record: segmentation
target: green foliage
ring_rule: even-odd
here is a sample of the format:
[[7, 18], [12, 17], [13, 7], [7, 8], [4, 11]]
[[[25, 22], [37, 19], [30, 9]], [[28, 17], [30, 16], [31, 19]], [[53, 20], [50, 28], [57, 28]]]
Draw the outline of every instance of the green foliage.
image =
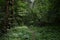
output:
[[[60, 2], [59, 0], [35, 0], [33, 4], [33, 7], [31, 9], [30, 5], [31, 3], [30, 2], [26, 0], [27, 1], [21, 0], [15, 0], [14, 3], [14, 16], [13, 20], [14, 18], [14, 22], [13, 26], [23, 25], [27, 25], [28, 26], [32, 25], [36, 26], [37, 25], [38, 26], [39, 25], [52, 24], [57, 25], [55, 24], [60, 24], [60, 17], [59, 19], [60, 15], [60, 4], [59, 6]], [[6, 10], [5, 12], [6, 6], [6, 1], [2, 0], [0, 0], [0, 26], [2, 27], [5, 19], [4, 19], [6, 15]], [[10, 9], [9, 14], [10, 12], [9, 16], [10, 16], [12, 10], [10, 10], [11, 8], [9, 5], [9, 11]], [[7, 19], [11, 20], [9, 18]], [[1, 25], [1, 23], [2, 23], [2, 24]], [[12, 24], [11, 23], [11, 25], [12, 25]]]
[[[15, 27], [10, 29], [8, 33], [1, 37], [1, 40], [56, 40], [60, 40], [60, 34], [59, 29], [60, 31], [59, 27], [60, 28], [59, 26], [51, 26], [39, 27], [29, 26], [31, 27], [23, 26], [19, 26], [17, 27], [18, 26]], [[28, 39], [26, 39], [26, 38], [27, 38]]]
[[[14, 16], [13, 17], [15, 17], [13, 18], [14, 20], [12, 20], [8, 18], [10, 20], [15, 22], [13, 22], [13, 24], [10, 24], [14, 26], [13, 28], [10, 29], [10, 30], [8, 29], [8, 31], [7, 34], [5, 34], [4, 35], [0, 37], [1, 38], [1, 40], [26, 40], [27, 39], [27, 40], [60, 40], [59, 36], [60, 36], [60, 34], [59, 34], [60, 32], [59, 32], [59, 27], [57, 27], [55, 26], [53, 27], [53, 26], [45, 26], [45, 24], [50, 24], [50, 25], [52, 24], [52, 25], [60, 24], [60, 18], [59, 17], [60, 17], [60, 5], [59, 4], [60, 4], [60, 1], [59, 0], [36, 0], [34, 1], [33, 6], [32, 8], [30, 4], [32, 3], [27, 0], [25, 1], [25, 0], [16, 0], [14, 1], [14, 10], [13, 11], [14, 11]], [[0, 30], [2, 29], [5, 30], [5, 29], [3, 29], [3, 26], [4, 26], [4, 21], [6, 20], [4, 19], [6, 15], [6, 1], [5, 0], [0, 0]], [[12, 10], [11, 10], [11, 6], [9, 6], [9, 16], [10, 16]], [[23, 26], [22, 27], [17, 25], [27, 25], [27, 26]], [[45, 27], [41, 27], [41, 25]], [[7, 22], [8, 24], [9, 22]], [[37, 26], [36, 28], [35, 26]], [[29, 26], [27, 27], [27, 26]], [[0, 32], [1, 33], [1, 31]], [[16, 26], [16, 27], [15, 26]], [[18, 26], [18, 27], [17, 26]], [[33, 27], [32, 27], [33, 26]], [[5, 28], [5, 27], [4, 27]], [[0, 35], [1, 35], [1, 34]]]
[[[16, 0], [15, 11], [15, 15], [19, 18], [16, 18], [18, 22], [18, 19], [23, 19], [19, 21], [22, 21], [19, 23], [23, 22], [21, 23], [28, 25], [32, 24], [32, 25], [36, 23], [41, 22], [52, 23], [57, 23], [60, 19], [59, 18], [60, 12], [59, 14], [59, 9], [60, 7], [58, 6], [59, 2], [59, 0], [52, 0], [54, 1], [50, 0], [35, 0], [33, 7], [34, 8], [30, 8], [30, 3], [27, 1], [22, 0], [18, 0], [17, 2]], [[39, 20], [40, 20], [40, 21], [39, 22]], [[56, 21], [57, 22], [55, 22], [55, 21]]]

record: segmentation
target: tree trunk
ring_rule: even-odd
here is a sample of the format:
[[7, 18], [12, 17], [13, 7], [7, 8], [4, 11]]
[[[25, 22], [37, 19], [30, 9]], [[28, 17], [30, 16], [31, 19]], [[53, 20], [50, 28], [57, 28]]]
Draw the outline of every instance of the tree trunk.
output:
[[[3, 23], [2, 32], [4, 33], [8, 31], [7, 29], [11, 29], [10, 28], [13, 22], [14, 12], [14, 0], [10, 0], [6, 0], [6, 9], [4, 10], [6, 10], [4, 19]], [[9, 4], [10, 2], [11, 1], [11, 5]], [[11, 10], [8, 9], [11, 7]], [[12, 20], [9, 20], [10, 17]], [[10, 15], [11, 13], [11, 17]]]

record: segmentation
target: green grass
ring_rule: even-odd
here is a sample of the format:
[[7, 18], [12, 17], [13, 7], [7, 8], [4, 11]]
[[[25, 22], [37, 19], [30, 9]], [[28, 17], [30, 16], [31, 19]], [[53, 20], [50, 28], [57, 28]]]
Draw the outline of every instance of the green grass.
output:
[[17, 27], [11, 28], [8, 33], [1, 37], [0, 36], [0, 40], [60, 40], [60, 27], [58, 26], [49, 26], [39, 27], [29, 26], [31, 27], [23, 26], [19, 26]]

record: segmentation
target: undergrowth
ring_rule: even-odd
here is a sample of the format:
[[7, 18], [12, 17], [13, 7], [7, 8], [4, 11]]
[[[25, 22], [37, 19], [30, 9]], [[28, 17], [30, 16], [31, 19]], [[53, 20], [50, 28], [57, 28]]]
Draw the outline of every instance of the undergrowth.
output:
[[4, 36], [0, 37], [0, 40], [60, 40], [60, 28], [59, 30], [60, 27], [58, 26], [49, 26], [39, 27], [29, 26], [31, 27], [23, 26], [19, 26], [17, 27], [11, 28], [6, 35], [5, 33]]

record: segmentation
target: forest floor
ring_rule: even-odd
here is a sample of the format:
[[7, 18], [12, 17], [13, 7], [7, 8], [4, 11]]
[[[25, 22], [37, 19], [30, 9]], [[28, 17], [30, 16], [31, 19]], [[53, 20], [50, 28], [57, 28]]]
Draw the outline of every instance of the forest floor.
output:
[[8, 32], [8, 33], [1, 37], [0, 36], [0, 40], [60, 40], [60, 27], [58, 26], [48, 26], [40, 27], [28, 26], [30, 27], [26, 26], [19, 26], [17, 27], [11, 28]]

